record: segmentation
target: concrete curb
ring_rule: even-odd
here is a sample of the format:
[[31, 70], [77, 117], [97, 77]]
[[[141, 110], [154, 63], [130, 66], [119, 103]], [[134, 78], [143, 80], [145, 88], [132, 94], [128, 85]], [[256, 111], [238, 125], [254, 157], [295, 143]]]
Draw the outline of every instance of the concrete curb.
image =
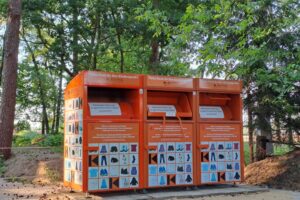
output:
[[189, 198], [195, 198], [212, 196], [231, 195], [248, 194], [266, 192], [270, 189], [266, 188], [254, 186], [244, 185], [216, 185], [214, 186], [203, 186], [195, 188], [191, 190], [187, 190], [186, 188], [177, 188], [163, 189], [147, 190], [147, 193], [136, 193], [143, 191], [131, 192], [120, 192], [112, 194], [106, 193], [108, 194], [95, 194], [86, 196], [86, 193], [78, 193], [66, 194], [70, 199], [75, 200], [88, 200], [86, 199], [95, 200], [107, 199], [116, 200], [141, 200], [150, 199], [161, 200], [177, 198], [175, 199]]

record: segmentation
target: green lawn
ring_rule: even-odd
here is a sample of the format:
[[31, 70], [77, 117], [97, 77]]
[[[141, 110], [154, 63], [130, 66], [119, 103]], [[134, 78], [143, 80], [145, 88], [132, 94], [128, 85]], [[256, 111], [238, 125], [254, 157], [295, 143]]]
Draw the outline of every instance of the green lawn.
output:
[[[287, 153], [288, 152], [293, 150], [293, 148], [288, 145], [274, 144], [273, 148], [274, 152], [274, 155], [282, 155]], [[250, 150], [248, 142], [244, 142], [244, 153], [245, 163], [247, 166], [250, 162]], [[256, 147], [254, 143], [254, 152], [253, 152], [255, 156], [255, 149]]]

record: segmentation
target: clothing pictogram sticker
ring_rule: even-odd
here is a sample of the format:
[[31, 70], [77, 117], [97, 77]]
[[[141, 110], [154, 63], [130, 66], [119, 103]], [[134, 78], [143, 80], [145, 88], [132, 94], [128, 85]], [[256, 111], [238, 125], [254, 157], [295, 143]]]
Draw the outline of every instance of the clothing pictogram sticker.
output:
[[99, 156], [97, 155], [89, 155], [89, 166], [91, 167], [95, 167], [99, 166]]

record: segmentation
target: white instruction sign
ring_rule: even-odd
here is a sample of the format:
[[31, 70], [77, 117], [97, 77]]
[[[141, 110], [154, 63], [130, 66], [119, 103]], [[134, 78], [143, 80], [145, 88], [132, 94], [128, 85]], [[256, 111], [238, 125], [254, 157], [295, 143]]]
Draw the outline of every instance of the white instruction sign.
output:
[[221, 107], [217, 106], [199, 106], [199, 113], [201, 118], [224, 118], [224, 113]]
[[148, 105], [148, 108], [149, 112], [162, 112], [166, 113], [166, 116], [169, 117], [175, 117], [176, 115], [176, 109], [174, 105]]
[[121, 111], [120, 107], [118, 103], [89, 103], [90, 110], [91, 116], [107, 116], [105, 115], [114, 116], [119, 116], [121, 115]]

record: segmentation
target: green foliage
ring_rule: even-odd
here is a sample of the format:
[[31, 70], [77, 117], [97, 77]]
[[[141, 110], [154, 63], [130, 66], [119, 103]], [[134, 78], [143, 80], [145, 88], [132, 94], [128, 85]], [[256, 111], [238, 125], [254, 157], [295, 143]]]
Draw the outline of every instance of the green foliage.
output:
[[[270, 123], [275, 118], [279, 118], [281, 128], [289, 131], [300, 133], [299, 116], [300, 109], [299, 98], [300, 63], [299, 44], [299, 22], [300, 5], [299, 1], [290, 0], [284, 1], [231, 1], [227, 0], [217, 1], [204, 1], [188, 0], [184, 1], [166, 0], [119, 0], [107, 1], [91, 0], [87, 1], [71, 0], [62, 1], [54, 0], [45, 1], [35, 0], [23, 1], [21, 41], [21, 56], [18, 77], [17, 105], [17, 115], [18, 119], [42, 123], [45, 130], [48, 126], [47, 134], [58, 132], [57, 121], [62, 125], [62, 91], [68, 81], [72, 78], [81, 70], [94, 70], [136, 73], [154, 73], [163, 75], [207, 77], [243, 80], [247, 94], [243, 96], [245, 108], [253, 107], [252, 114], [256, 120], [255, 127], [272, 130]], [[52, 138], [47, 135], [44, 139], [43, 143], [59, 145], [59, 135]], [[1, 20], [6, 17], [7, 1], [3, 0], [0, 4]], [[158, 62], [154, 64], [150, 62], [154, 50], [158, 51]], [[155, 41], [157, 48], [153, 45]]]
[[244, 101], [245, 108], [251, 107], [256, 120], [255, 127], [261, 129], [265, 132], [272, 133], [272, 128], [270, 123], [272, 118], [279, 118], [280, 124], [280, 128], [285, 128], [290, 132], [300, 132], [299, 126], [296, 125], [299, 120], [300, 103], [298, 102], [300, 89], [299, 84], [300, 77], [299, 46], [299, 17], [300, 5], [299, 1], [245, 1], [241, 2], [224, 0], [226, 1], [203, 1], [196, 5], [192, 5], [188, 6], [179, 26], [179, 34], [177, 38], [177, 43], [179, 47], [186, 45], [194, 53], [198, 55], [195, 59], [201, 67], [198, 68], [200, 74], [204, 74], [213, 77], [224, 77], [227, 79], [234, 79], [241, 78], [244, 82], [244, 87], [247, 91], [247, 95]]
[[4, 173], [5, 171], [5, 165], [4, 160], [2, 156], [0, 156], [0, 176], [1, 178]]
[[20, 122], [19, 120], [15, 126], [15, 131], [18, 132], [19, 132], [23, 130], [28, 130], [32, 129], [30, 127], [30, 123], [28, 121], [24, 120], [20, 120]]
[[19, 132], [14, 136], [13, 141], [13, 145], [19, 147], [28, 146], [36, 144], [44, 138], [44, 136], [33, 131], [24, 130]]
[[[283, 144], [285, 145], [276, 144], [276, 146], [275, 144], [273, 148], [274, 152], [273, 155], [278, 156], [284, 155], [285, 154], [291, 151], [293, 151], [294, 148], [288, 145]], [[244, 157], [245, 163], [246, 165], [250, 164], [250, 151], [249, 144], [248, 142], [244, 142]], [[255, 154], [256, 145], [254, 145], [254, 151], [253, 153]]]
[[55, 147], [62, 146], [63, 142], [63, 134], [58, 133], [56, 134], [46, 135], [42, 135], [38, 133], [33, 131], [24, 130], [19, 132], [14, 136], [13, 141], [13, 145], [18, 147], [29, 146], [33, 145], [45, 147]]
[[47, 147], [53, 147], [62, 146], [64, 138], [63, 134], [61, 134], [57, 133], [59, 134], [48, 135], [44, 138], [45, 139], [41, 141], [39, 145]]

